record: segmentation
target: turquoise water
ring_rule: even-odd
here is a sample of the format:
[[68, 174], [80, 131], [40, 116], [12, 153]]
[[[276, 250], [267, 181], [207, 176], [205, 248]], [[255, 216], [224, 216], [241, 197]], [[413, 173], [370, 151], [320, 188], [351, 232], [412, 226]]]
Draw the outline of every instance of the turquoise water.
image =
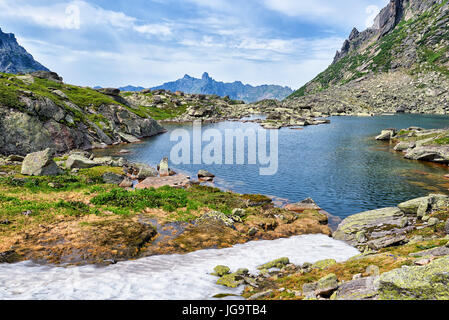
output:
[[[442, 176], [449, 173], [448, 167], [403, 159], [401, 154], [393, 152], [386, 143], [373, 140], [382, 129], [394, 127], [398, 129], [414, 126], [420, 126], [426, 128], [440, 128], [449, 127], [449, 117], [428, 115], [395, 115], [365, 118], [359, 117], [333, 117], [329, 125], [312, 126], [299, 130], [284, 128], [279, 131], [279, 166], [277, 174], [270, 176], [260, 176], [258, 165], [170, 165], [175, 169], [187, 172], [193, 177], [199, 169], [205, 169], [217, 175], [216, 185], [241, 193], [258, 193], [274, 196], [294, 202], [310, 197], [331, 214], [343, 218], [352, 214], [367, 210], [396, 205], [403, 201], [435, 192], [449, 193], [449, 181]], [[170, 133], [174, 130], [180, 128], [192, 131], [192, 125], [181, 125], [165, 124], [168, 133], [149, 138], [143, 143], [112, 148], [97, 152], [112, 154], [126, 148], [132, 152], [124, 157], [134, 161], [145, 162], [154, 166], [165, 156], [169, 156], [171, 149], [177, 142], [170, 142]], [[243, 128], [261, 128], [256, 123], [222, 122], [213, 124], [203, 124], [203, 129], [215, 128], [222, 132], [226, 129]]]

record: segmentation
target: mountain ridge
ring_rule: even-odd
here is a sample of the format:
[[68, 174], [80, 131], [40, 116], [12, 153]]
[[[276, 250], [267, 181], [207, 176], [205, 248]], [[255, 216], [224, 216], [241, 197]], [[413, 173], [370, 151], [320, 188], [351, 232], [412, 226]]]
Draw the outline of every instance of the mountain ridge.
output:
[[320, 92], [328, 88], [348, 83], [366, 76], [370, 76], [384, 72], [394, 71], [401, 68], [406, 69], [411, 69], [417, 73], [424, 71], [420, 69], [427, 61], [431, 65], [428, 71], [435, 71], [449, 75], [448, 66], [449, 15], [448, 10], [449, 5], [447, 0], [390, 0], [389, 4], [383, 8], [376, 18], [372, 27], [360, 32], [354, 28], [340, 50], [336, 54], [331, 65], [316, 77], [292, 94], [287, 99], [299, 97]]
[[0, 29], [0, 72], [12, 73], [13, 74], [24, 73], [28, 73], [36, 71], [50, 71], [50, 70], [35, 60], [31, 54], [26, 51], [26, 49], [19, 45], [18, 41], [13, 33], [5, 33]]
[[374, 26], [361, 32], [354, 28], [342, 47], [336, 54], [332, 64], [312, 80], [296, 91], [282, 102], [283, 107], [294, 109], [300, 112], [317, 112], [324, 115], [373, 114], [397, 112], [449, 114], [449, 0], [391, 0], [387, 6], [381, 11], [375, 20]]
[[241, 100], [250, 103], [266, 99], [273, 99], [282, 100], [294, 91], [290, 88], [277, 85], [269, 85], [253, 86], [248, 84], [244, 84], [240, 81], [235, 81], [231, 83], [219, 82], [210, 77], [208, 73], [204, 72], [201, 79], [195, 78], [187, 74], [182, 78], [175, 81], [165, 83], [159, 86], [151, 88], [151, 90], [156, 90], [163, 89], [173, 91], [171, 92], [180, 91], [192, 94], [215, 94], [222, 97], [228, 96], [234, 100]]

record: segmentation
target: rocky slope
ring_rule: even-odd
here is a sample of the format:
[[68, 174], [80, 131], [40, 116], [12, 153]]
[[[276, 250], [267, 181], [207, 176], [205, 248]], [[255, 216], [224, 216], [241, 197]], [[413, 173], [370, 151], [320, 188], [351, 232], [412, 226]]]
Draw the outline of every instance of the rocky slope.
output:
[[169, 90], [173, 92], [178, 91], [182, 91], [186, 93], [197, 94], [202, 94], [217, 95], [223, 97], [229, 96], [231, 99], [238, 100], [242, 100], [248, 103], [255, 102], [266, 99], [273, 99], [282, 100], [293, 92], [290, 88], [274, 85], [266, 85], [258, 86], [244, 85], [242, 82], [238, 81], [231, 83], [218, 82], [211, 78], [208, 73], [204, 73], [201, 79], [194, 78], [186, 75], [181, 79], [152, 88], [152, 90], [162, 89]]
[[12, 154], [25, 155], [31, 152], [51, 148], [59, 154], [74, 149], [87, 149], [125, 142], [136, 142], [140, 138], [148, 137], [165, 131], [164, 129], [141, 108], [135, 108], [119, 95], [119, 90], [113, 89], [103, 89], [99, 92], [93, 89], [74, 86], [63, 83], [61, 78], [56, 74], [44, 71], [38, 71], [31, 74], [23, 75], [0, 74], [0, 129], [2, 133], [0, 137], [0, 154], [8, 155]]
[[326, 70], [286, 99], [283, 104], [300, 112], [305, 109], [333, 114], [377, 113], [388, 112], [439, 113], [444, 114], [449, 111], [449, 4], [447, 0], [391, 0], [387, 7], [383, 9], [376, 19], [373, 27], [361, 32], [354, 28], [340, 51], [336, 55], [334, 61]]
[[278, 299], [287, 300], [401, 300], [449, 300], [448, 284], [449, 236], [449, 196], [432, 194], [431, 195], [402, 203], [395, 207], [363, 212], [349, 217], [342, 221], [338, 228], [333, 234], [333, 238], [344, 241], [360, 249], [363, 253], [339, 264], [334, 260], [325, 260], [314, 263], [307, 263], [296, 265], [290, 263], [287, 256], [260, 266], [258, 274], [250, 275], [244, 268], [232, 273], [223, 265], [214, 271], [221, 271], [222, 280], [217, 283], [227, 286], [247, 285], [243, 296], [251, 300]]
[[21, 73], [25, 73], [42, 70], [43, 71], [50, 71], [38, 62], [34, 60], [33, 56], [26, 51], [23, 47], [19, 45], [13, 33], [3, 33], [0, 28], [0, 72], [15, 73], [13, 74]]

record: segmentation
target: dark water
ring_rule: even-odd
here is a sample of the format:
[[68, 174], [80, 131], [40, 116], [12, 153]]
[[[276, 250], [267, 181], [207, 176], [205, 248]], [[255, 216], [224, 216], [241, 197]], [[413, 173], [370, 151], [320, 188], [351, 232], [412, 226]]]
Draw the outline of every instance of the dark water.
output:
[[[411, 126], [418, 126], [426, 128], [438, 128], [449, 127], [449, 117], [425, 115], [397, 115], [366, 118], [354, 117], [334, 117], [330, 125], [312, 126], [299, 130], [284, 128], [279, 131], [279, 169], [275, 176], [259, 176], [259, 165], [171, 165], [175, 169], [188, 172], [193, 177], [199, 169], [205, 169], [217, 175], [216, 185], [241, 193], [259, 193], [288, 199], [292, 202], [298, 201], [311, 197], [324, 209], [332, 214], [343, 218], [349, 215], [363, 211], [396, 205], [403, 201], [435, 192], [443, 192], [448, 193], [449, 181], [442, 176], [449, 173], [448, 167], [403, 159], [401, 154], [392, 152], [387, 143], [376, 141], [372, 138], [383, 129], [394, 127], [399, 129]], [[155, 166], [163, 156], [169, 156], [171, 149], [177, 142], [170, 142], [170, 132], [180, 127], [192, 131], [192, 125], [165, 125], [169, 132], [149, 139], [140, 144], [130, 145], [99, 151], [101, 153], [113, 154], [122, 149], [129, 149], [132, 153], [124, 156], [130, 160], [142, 162]], [[215, 124], [203, 125], [203, 129], [214, 128], [223, 131], [229, 128], [261, 128], [255, 123], [223, 122]]]

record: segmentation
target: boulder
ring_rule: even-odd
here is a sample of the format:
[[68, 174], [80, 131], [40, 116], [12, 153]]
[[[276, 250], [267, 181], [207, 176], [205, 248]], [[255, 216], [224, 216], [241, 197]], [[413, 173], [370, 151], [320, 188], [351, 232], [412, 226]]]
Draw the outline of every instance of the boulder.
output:
[[342, 221], [333, 235], [335, 239], [344, 241], [354, 246], [361, 247], [365, 247], [367, 243], [372, 247], [377, 249], [397, 243], [404, 240], [403, 235], [408, 230], [413, 227], [404, 227], [404, 220], [405, 214], [399, 208], [392, 207], [364, 212], [350, 216]]
[[102, 177], [104, 183], [107, 184], [111, 184], [118, 185], [122, 183], [124, 179], [124, 176], [110, 172], [106, 172]]
[[416, 215], [418, 211], [418, 209], [422, 203], [427, 203], [428, 201], [428, 197], [420, 197], [422, 198], [413, 199], [402, 203], [398, 205], [398, 208], [402, 210], [403, 212], [407, 214]]
[[199, 170], [198, 173], [198, 177], [200, 180], [207, 181], [213, 181], [213, 180], [215, 177], [215, 175], [205, 170]]
[[166, 157], [164, 157], [161, 161], [159, 165], [159, 174], [161, 177], [165, 177], [170, 175], [168, 163], [168, 158]]
[[225, 275], [230, 273], [230, 268], [226, 266], [220, 265], [219, 265], [214, 268], [214, 273], [211, 274], [220, 277], [224, 276]]
[[23, 161], [22, 166], [21, 172], [23, 175], [40, 176], [44, 176], [57, 175], [62, 173], [62, 171], [53, 160], [53, 153], [51, 149], [48, 148], [42, 151], [28, 154]]
[[421, 266], [405, 267], [387, 272], [382, 274], [378, 280], [377, 284], [379, 288], [379, 298], [383, 300], [449, 300], [449, 255], [434, 261], [425, 266]]
[[238, 275], [234, 273], [230, 274], [227, 274], [223, 276], [219, 279], [217, 280], [217, 284], [225, 286], [231, 288], [235, 288], [243, 284], [244, 283], [243, 278], [241, 275]]
[[133, 181], [130, 179], [125, 177], [121, 183], [120, 182], [119, 187], [125, 188], [129, 188], [133, 187]]
[[157, 170], [150, 166], [146, 164], [142, 163], [133, 163], [132, 166], [132, 168], [136, 174], [137, 179], [142, 180], [143, 180], [149, 177], [156, 177], [159, 175], [158, 174]]
[[322, 278], [318, 281], [314, 292], [316, 296], [330, 297], [333, 292], [338, 289], [338, 280], [336, 275], [332, 273]]
[[396, 135], [396, 130], [394, 129], [386, 129], [381, 132], [381, 134], [376, 137], [376, 140], [380, 140], [387, 141], [391, 140], [392, 137]]
[[280, 268], [284, 267], [290, 263], [289, 258], [285, 257], [283, 257], [269, 262], [258, 267], [259, 270], [267, 270], [273, 268], [277, 268], [282, 269]]
[[331, 266], [336, 264], [337, 262], [336, 260], [332, 259], [324, 259], [326, 260], [322, 260], [318, 261], [311, 266], [311, 268], [316, 269], [323, 270]]
[[428, 161], [433, 162], [442, 163], [446, 164], [449, 163], [449, 146], [421, 146], [413, 149], [408, 150], [404, 157], [407, 159], [414, 160]]
[[99, 163], [92, 160], [80, 154], [75, 153], [75, 154], [70, 155], [66, 161], [66, 168], [71, 170], [72, 169], [82, 169], [95, 167], [100, 165]]
[[63, 79], [63, 78], [58, 75], [57, 73], [48, 71], [36, 71], [31, 73], [31, 75], [34, 77], [48, 80], [60, 83], [62, 83]]
[[378, 290], [375, 284], [379, 277], [374, 276], [372, 277], [368, 277], [355, 279], [351, 281], [346, 282], [340, 285], [337, 291], [332, 295], [331, 300], [372, 300], [377, 298]]

